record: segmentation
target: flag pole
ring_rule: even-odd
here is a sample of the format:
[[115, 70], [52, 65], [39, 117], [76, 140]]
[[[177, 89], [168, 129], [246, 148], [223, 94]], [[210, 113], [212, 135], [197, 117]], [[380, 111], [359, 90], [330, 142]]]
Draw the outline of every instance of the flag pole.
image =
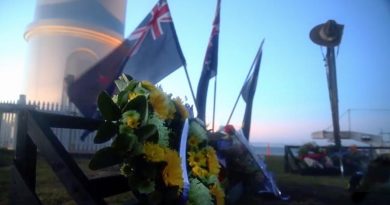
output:
[[190, 89], [191, 93], [196, 109], [198, 110], [198, 106], [197, 103], [193, 90], [191, 82], [189, 76], [186, 64], [185, 63], [184, 68], [186, 76]]
[[[242, 91], [244, 87], [244, 84], [241, 88], [239, 93], [236, 99], [236, 101], [233, 108], [231, 113], [230, 114], [230, 115], [226, 124], [227, 125], [229, 124], [232, 116], [234, 112], [236, 107], [241, 94], [242, 94]], [[248, 79], [253, 69], [257, 59], [259, 55], [259, 52], [257, 52], [256, 56], [253, 62], [252, 63], [251, 67], [245, 79], [244, 83], [245, 85], [245, 83]], [[260, 48], [261, 50], [264, 43], [265, 39], [263, 39], [260, 45]]]
[[214, 95], [213, 110], [213, 116], [212, 125], [212, 129], [214, 132], [215, 124], [215, 118], [216, 102], [216, 96], [217, 80], [217, 75], [215, 76], [214, 85]]
[[231, 112], [227, 122], [226, 125], [228, 125], [235, 110], [237, 104], [242, 91], [242, 89], [241, 87], [241, 91], [240, 91], [238, 96], [236, 100], [233, 108]]
[[[244, 87], [244, 84], [241, 88], [239, 93], [236, 99], [234, 106], [226, 124], [227, 125], [228, 125], [234, 112], [236, 107], [241, 94], [242, 94], [242, 91]], [[257, 55], [253, 62], [251, 67], [245, 79], [244, 83], [245, 85], [245, 83], [248, 79], [250, 75], [250, 74], [252, 71], [257, 58]]]

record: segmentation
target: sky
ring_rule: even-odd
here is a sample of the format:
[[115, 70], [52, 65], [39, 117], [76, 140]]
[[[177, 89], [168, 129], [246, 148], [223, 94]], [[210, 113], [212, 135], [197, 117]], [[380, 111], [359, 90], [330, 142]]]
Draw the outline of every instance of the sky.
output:
[[[331, 112], [323, 56], [327, 50], [315, 44], [309, 39], [309, 32], [315, 26], [332, 19], [345, 26], [336, 61], [340, 119], [341, 130], [351, 130], [371, 133], [390, 132], [390, 72], [390, 0], [333, 0], [323, 1], [301, 0], [251, 0], [235, 1], [222, 0], [219, 45], [219, 56], [216, 99], [216, 127], [226, 123], [255, 56], [261, 40], [265, 39], [259, 77], [253, 105], [250, 141], [254, 142], [277, 143], [298, 143], [309, 141], [312, 132], [330, 128], [331, 122]], [[24, 75], [28, 66], [26, 61], [28, 44], [23, 37], [27, 25], [32, 22], [34, 15], [35, 1], [27, 0], [1, 0], [0, 5], [1, 46], [0, 53], [0, 100], [16, 100], [24, 91]], [[195, 92], [200, 75], [215, 12], [216, 1], [206, 0], [168, 0], [179, 41], [186, 60], [192, 86]], [[128, 36], [153, 7], [157, 0], [128, 0], [124, 35]], [[188, 103], [193, 104], [192, 95], [182, 67], [159, 83], [166, 92], [182, 97]], [[214, 78], [210, 82], [206, 116], [206, 123], [211, 127], [212, 122]], [[245, 105], [241, 97], [230, 123], [237, 127], [241, 126]]]

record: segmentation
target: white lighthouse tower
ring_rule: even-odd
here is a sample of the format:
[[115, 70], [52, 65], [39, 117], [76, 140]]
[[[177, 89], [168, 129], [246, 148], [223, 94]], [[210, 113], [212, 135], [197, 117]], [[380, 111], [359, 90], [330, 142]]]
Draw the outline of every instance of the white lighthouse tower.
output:
[[35, 101], [42, 101], [54, 103], [64, 103], [68, 101], [66, 90], [69, 83], [73, 80], [78, 77], [120, 44], [123, 39], [126, 7], [126, 0], [37, 0], [35, 12], [34, 21], [28, 26], [25, 34], [25, 38], [28, 43], [27, 80], [25, 92], [28, 100]]

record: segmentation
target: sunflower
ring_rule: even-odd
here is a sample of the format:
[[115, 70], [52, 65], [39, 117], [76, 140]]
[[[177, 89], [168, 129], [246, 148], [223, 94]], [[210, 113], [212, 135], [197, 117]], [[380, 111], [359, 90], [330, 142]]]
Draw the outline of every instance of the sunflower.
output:
[[159, 145], [160, 144], [149, 143], [145, 143], [144, 146], [144, 152], [147, 160], [153, 162], [160, 162], [165, 160], [166, 154], [164, 148]]
[[172, 150], [166, 147], [165, 152], [165, 160], [167, 164], [164, 169], [162, 174], [165, 185], [170, 186], [178, 186], [180, 191], [183, 187], [183, 181], [182, 174], [181, 161], [179, 156], [177, 152]]
[[156, 89], [155, 85], [148, 81], [141, 81], [141, 86], [146, 89], [150, 91], [150, 92], [156, 90], [157, 88]]
[[225, 203], [225, 194], [221, 187], [216, 184], [215, 184], [211, 186], [210, 189], [211, 194], [214, 196], [216, 203], [216, 205], [224, 205]]
[[169, 119], [173, 119], [173, 115], [176, 110], [173, 104], [170, 100], [165, 94], [165, 93], [157, 89], [154, 90], [150, 92], [150, 102], [152, 106], [158, 117], [159, 117], [164, 120]]
[[207, 147], [206, 149], [207, 163], [208, 169], [211, 175], [218, 175], [220, 170], [220, 166], [218, 160], [215, 150], [211, 147]]
[[192, 167], [192, 172], [194, 176], [199, 177], [206, 177], [208, 175], [208, 171], [205, 169], [199, 166], [196, 166]]
[[206, 164], [206, 158], [204, 154], [202, 154], [204, 153], [200, 151], [198, 152], [194, 152], [190, 151], [191, 152], [188, 152], [189, 157], [188, 158], [189, 164], [191, 167], [200, 166], [198, 167], [204, 166], [205, 168]]
[[188, 145], [189, 143], [190, 148], [196, 148], [198, 146], [200, 142], [198, 138], [192, 135], [191, 135], [188, 140]]
[[128, 95], [128, 100], [130, 101], [137, 97], [138, 95], [139, 97], [139, 94], [135, 92], [130, 92]]
[[133, 129], [138, 127], [139, 125], [140, 114], [137, 112], [133, 110], [131, 110], [122, 114], [122, 120], [127, 127], [133, 128]]
[[125, 176], [129, 176], [132, 171], [130, 165], [127, 163], [123, 163], [120, 168], [120, 173]]
[[174, 104], [175, 102], [176, 107], [182, 118], [183, 119], [189, 118], [188, 117], [189, 115], [187, 110], [183, 104], [183, 102], [181, 98], [179, 97], [177, 97], [173, 99]]

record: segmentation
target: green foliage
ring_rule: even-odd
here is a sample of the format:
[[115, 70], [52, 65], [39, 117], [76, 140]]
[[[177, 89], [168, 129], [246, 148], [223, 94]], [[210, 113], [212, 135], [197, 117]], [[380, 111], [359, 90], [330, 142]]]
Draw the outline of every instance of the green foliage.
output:
[[118, 120], [121, 116], [121, 114], [120, 110], [117, 105], [116, 105], [108, 94], [109, 93], [103, 92], [102, 91], [98, 97], [98, 107], [102, 115], [106, 120], [110, 121], [114, 121]]
[[138, 142], [137, 137], [136, 135], [129, 133], [125, 134], [121, 134], [117, 137], [115, 139], [112, 144], [112, 148], [117, 152], [123, 154], [127, 151], [132, 151], [134, 145]]
[[119, 78], [119, 80], [115, 80], [115, 83], [119, 91], [122, 91], [126, 89], [133, 78], [132, 77], [125, 74], [122, 74]]
[[208, 189], [205, 185], [196, 178], [192, 178], [190, 182], [189, 200], [190, 204], [197, 204], [212, 205], [212, 198]]
[[147, 124], [147, 125], [142, 126], [139, 128], [134, 130], [135, 134], [138, 136], [140, 141], [150, 141], [156, 143], [158, 142], [158, 137], [159, 137], [158, 133], [157, 128], [155, 125], [151, 124]]
[[147, 194], [152, 193], [155, 189], [155, 182], [152, 180], [144, 180], [140, 181], [140, 182], [137, 187], [138, 188], [137, 190], [142, 194]]
[[104, 143], [108, 141], [113, 137], [116, 135], [118, 128], [119, 127], [112, 122], [110, 121], [105, 121], [99, 128], [96, 135], [94, 139], [94, 143], [101, 144], [99, 143]]
[[146, 96], [142, 95], [139, 95], [127, 103], [122, 110], [124, 112], [131, 110], [135, 110], [136, 111], [141, 115], [142, 123], [142, 124], [146, 123], [147, 116], [148, 112], [148, 105], [147, 101]]
[[[98, 102], [98, 106], [105, 121], [98, 130], [97, 134], [94, 140], [97, 143], [103, 143], [112, 139], [111, 146], [99, 150], [93, 157], [89, 165], [90, 169], [95, 170], [101, 169], [113, 165], [120, 164], [120, 171], [122, 175], [126, 176], [130, 187], [137, 192], [145, 196], [140, 203], [149, 202], [156, 205], [155, 201], [167, 200], [167, 196], [165, 192], [173, 188], [175, 194], [171, 197], [177, 199], [178, 193], [183, 188], [182, 169], [178, 152], [172, 148], [169, 137], [172, 131], [171, 123], [174, 119], [181, 131], [182, 124], [187, 116], [183, 111], [177, 114], [177, 110], [171, 108], [175, 102], [161, 90], [151, 83], [146, 81], [140, 81], [129, 79], [127, 76], [123, 75], [115, 82], [119, 92], [111, 98], [108, 94], [104, 92], [99, 95]], [[175, 140], [172, 144], [177, 145], [179, 140]]]

